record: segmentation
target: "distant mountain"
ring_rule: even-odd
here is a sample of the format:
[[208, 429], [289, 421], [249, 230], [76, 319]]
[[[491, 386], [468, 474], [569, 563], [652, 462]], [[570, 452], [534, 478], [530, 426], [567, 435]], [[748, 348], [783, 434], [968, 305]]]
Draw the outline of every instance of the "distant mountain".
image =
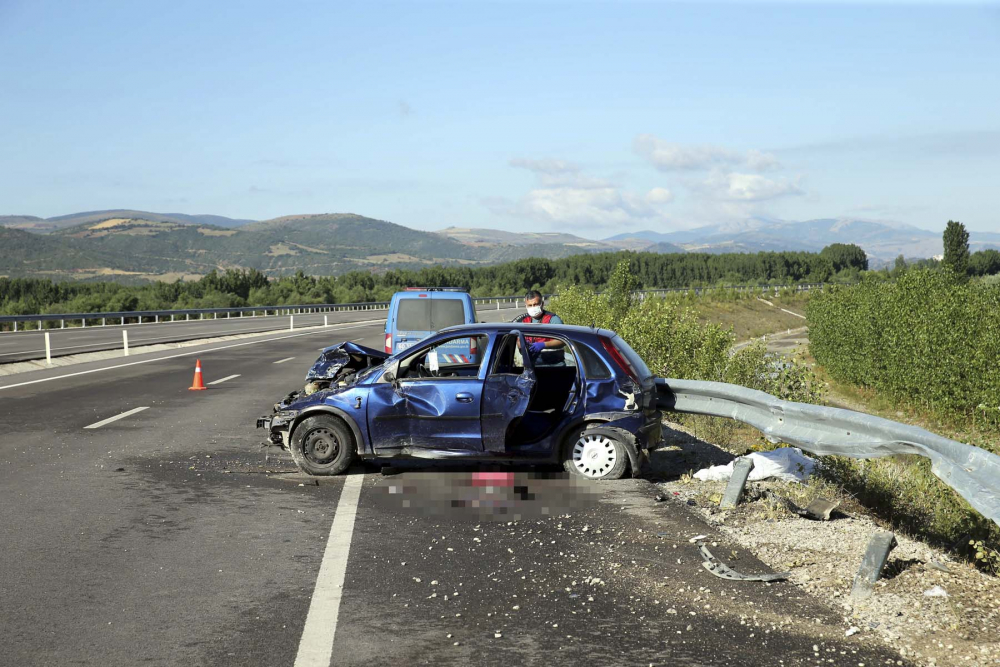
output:
[[495, 229], [449, 227], [435, 233], [463, 243], [473, 245], [491, 245], [502, 244], [518, 246], [525, 245], [536, 245], [559, 244], [588, 248], [611, 249], [608, 244], [566, 233], [526, 232], [509, 232]]
[[[833, 243], [852, 243], [861, 246], [874, 260], [889, 261], [902, 254], [908, 258], [931, 257], [942, 253], [942, 233], [920, 229], [912, 226], [860, 219], [843, 218], [800, 221], [787, 221], [764, 218], [751, 218], [743, 221], [668, 233], [646, 231], [622, 234], [606, 239], [607, 243], [623, 244], [630, 242], [648, 249], [663, 247], [663, 243], [672, 244], [690, 252], [722, 253], [772, 251], [817, 251]], [[986, 247], [1000, 247], [1000, 234], [972, 232], [970, 236], [970, 246], [973, 251]]]
[[41, 235], [19, 229], [0, 227], [0, 276], [11, 276], [34, 275], [40, 277], [65, 277], [71, 273], [87, 270], [92, 270], [85, 277], [95, 277], [102, 268], [107, 275], [116, 259], [97, 249], [89, 247], [74, 240]]
[[[600, 252], [622, 248], [662, 253], [695, 252], [719, 253], [794, 250], [817, 251], [832, 243], [857, 243], [869, 253], [873, 266], [893, 260], [899, 253], [911, 260], [941, 254], [941, 234], [903, 225], [856, 219], [822, 219], [794, 222], [761, 218], [670, 233], [642, 231], [596, 241], [565, 233], [514, 233], [498, 230], [451, 227], [437, 232], [426, 232], [354, 214], [315, 214], [286, 216], [258, 222], [181, 214], [153, 214], [117, 209], [44, 219], [30, 216], [0, 216], [0, 275], [87, 279], [126, 275], [128, 280], [194, 278], [216, 269], [255, 268], [271, 275], [286, 275], [300, 270], [313, 275], [338, 275], [349, 271], [418, 268], [437, 264], [479, 266], [532, 257], [555, 259], [583, 253]], [[1000, 247], [1000, 233], [971, 233], [971, 248]], [[231, 226], [210, 223], [219, 219]]]
[[[35, 255], [51, 257], [44, 274], [57, 278], [88, 278], [104, 274], [124, 274], [137, 278], [173, 279], [202, 275], [214, 269], [255, 268], [272, 275], [290, 274], [300, 270], [313, 275], [335, 275], [358, 269], [416, 268], [438, 264], [484, 265], [531, 257], [558, 258], [609, 247], [593, 243], [593, 248], [561, 243], [491, 244], [463, 243], [438, 233], [419, 231], [384, 221], [351, 214], [294, 215], [227, 228], [157, 215], [151, 217], [114, 215], [84, 214], [85, 222], [43, 234], [11, 229], [3, 230], [18, 234], [18, 247], [29, 246], [39, 249]], [[7, 252], [14, 246], [0, 248], [0, 264], [8, 275], [41, 275], [36, 265], [19, 259], [19, 252]], [[77, 259], [60, 268], [58, 258], [65, 253]]]
[[36, 232], [45, 233], [92, 222], [98, 222], [112, 218], [130, 218], [189, 225], [212, 225], [222, 227], [238, 227], [255, 221], [249, 220], [235, 219], [214, 215], [194, 215], [171, 213], [164, 214], [124, 209], [84, 212], [52, 217], [45, 219], [32, 216], [0, 216], [0, 226], [18, 228]]

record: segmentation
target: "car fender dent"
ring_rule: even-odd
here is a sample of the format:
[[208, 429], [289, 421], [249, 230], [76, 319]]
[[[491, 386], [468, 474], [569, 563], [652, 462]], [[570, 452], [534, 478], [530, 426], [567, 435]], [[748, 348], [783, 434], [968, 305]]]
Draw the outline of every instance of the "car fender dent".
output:
[[304, 409], [296, 418], [288, 430], [288, 441], [291, 442], [291, 436], [295, 429], [303, 419], [321, 414], [332, 414], [342, 419], [349, 427], [355, 439], [357, 454], [363, 454], [370, 453], [366, 439], [364, 438], [361, 430], [354, 418], [347, 412], [340, 408], [326, 404], [318, 404]]

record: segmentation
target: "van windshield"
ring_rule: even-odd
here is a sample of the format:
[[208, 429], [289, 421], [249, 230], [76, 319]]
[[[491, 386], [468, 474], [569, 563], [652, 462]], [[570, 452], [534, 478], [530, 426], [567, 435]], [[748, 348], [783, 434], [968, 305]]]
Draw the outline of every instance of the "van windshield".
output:
[[402, 331], [423, 331], [434, 332], [446, 327], [465, 323], [465, 314], [463, 301], [459, 299], [404, 299], [399, 302], [397, 314], [396, 329]]

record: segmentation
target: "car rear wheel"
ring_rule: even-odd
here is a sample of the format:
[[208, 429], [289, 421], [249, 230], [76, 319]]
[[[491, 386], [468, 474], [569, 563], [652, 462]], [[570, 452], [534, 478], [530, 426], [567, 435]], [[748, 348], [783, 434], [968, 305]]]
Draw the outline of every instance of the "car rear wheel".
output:
[[354, 458], [355, 450], [354, 438], [344, 421], [329, 415], [318, 415], [305, 419], [297, 425], [292, 434], [290, 442], [290, 452], [297, 466], [307, 474], [320, 476], [335, 475], [346, 470]]
[[601, 425], [590, 425], [577, 431], [568, 438], [564, 446], [563, 466], [567, 471], [589, 479], [620, 479], [625, 473], [629, 460], [627, 450], [621, 439], [615, 435], [611, 429], [602, 429], [598, 432], [592, 432]]

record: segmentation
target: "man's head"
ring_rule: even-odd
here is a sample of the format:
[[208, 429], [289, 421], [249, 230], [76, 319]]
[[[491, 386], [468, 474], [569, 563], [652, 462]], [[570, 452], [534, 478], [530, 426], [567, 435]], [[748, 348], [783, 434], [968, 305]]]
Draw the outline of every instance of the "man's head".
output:
[[544, 304], [544, 300], [541, 293], [536, 290], [530, 290], [525, 297], [525, 305], [529, 315], [534, 318], [540, 317], [543, 311]]

